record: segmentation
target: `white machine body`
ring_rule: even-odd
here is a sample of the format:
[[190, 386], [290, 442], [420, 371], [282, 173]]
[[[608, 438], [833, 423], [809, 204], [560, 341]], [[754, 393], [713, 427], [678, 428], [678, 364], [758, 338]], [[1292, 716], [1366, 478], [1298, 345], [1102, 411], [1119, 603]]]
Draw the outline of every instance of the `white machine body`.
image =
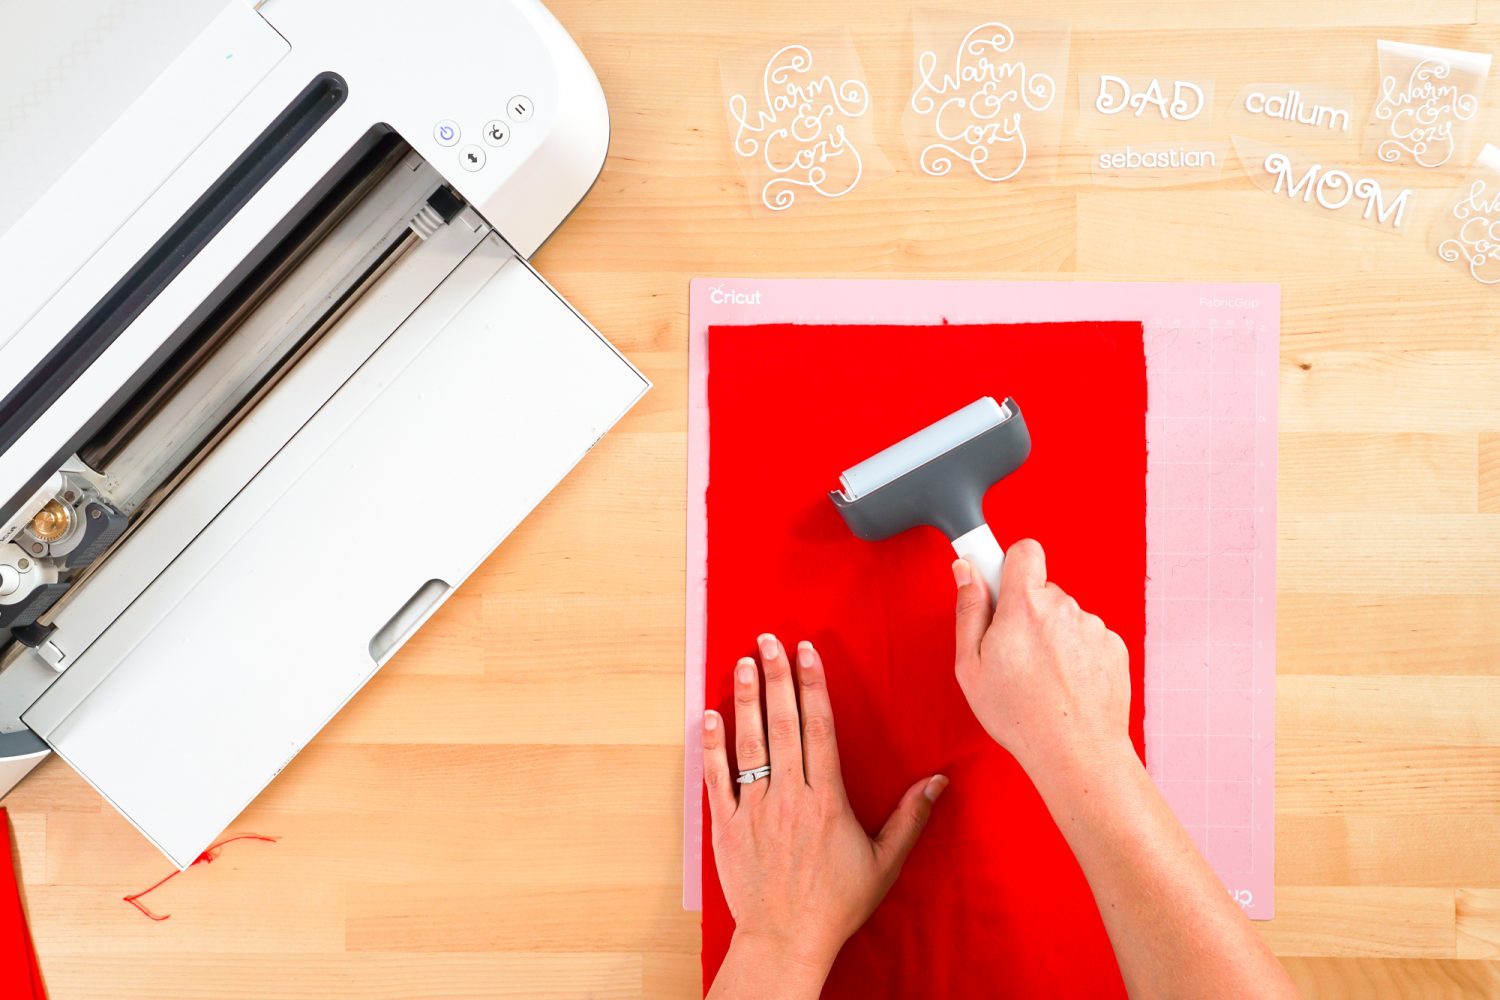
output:
[[[571, 38], [536, 0], [268, 0], [224, 6], [43, 191], [35, 161], [0, 153], [0, 197], [26, 196], [24, 210], [0, 204], [0, 547], [20, 546], [0, 575], [0, 613], [26, 595], [21, 576], [50, 566], [56, 597], [0, 639], [0, 797], [52, 751], [64, 758], [181, 868], [189, 865], [650, 386], [526, 262], [586, 194], [604, 165], [609, 125], [601, 87]], [[12, 59], [0, 82], [27, 98], [28, 115], [0, 116], [0, 148], [55, 134], [59, 113], [86, 120], [91, 110], [46, 66]], [[0, 8], [12, 41], [47, 15]], [[88, 531], [107, 521], [118, 529], [90, 550]]]

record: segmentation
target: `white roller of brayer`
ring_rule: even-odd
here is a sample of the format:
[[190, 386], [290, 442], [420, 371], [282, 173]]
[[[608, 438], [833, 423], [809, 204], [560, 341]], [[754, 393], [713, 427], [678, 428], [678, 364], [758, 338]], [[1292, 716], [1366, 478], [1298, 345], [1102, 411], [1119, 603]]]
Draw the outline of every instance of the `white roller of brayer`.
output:
[[991, 397], [983, 397], [857, 464], [843, 473], [839, 479], [849, 500], [855, 500], [893, 481], [912, 469], [960, 445], [1008, 418], [1011, 412]]

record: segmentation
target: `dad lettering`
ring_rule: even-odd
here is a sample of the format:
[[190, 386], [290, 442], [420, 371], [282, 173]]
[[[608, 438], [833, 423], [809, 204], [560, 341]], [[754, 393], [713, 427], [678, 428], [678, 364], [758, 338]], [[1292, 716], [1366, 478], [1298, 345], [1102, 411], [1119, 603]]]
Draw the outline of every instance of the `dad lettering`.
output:
[[1130, 109], [1138, 119], [1153, 107], [1163, 120], [1188, 121], [1198, 117], [1206, 103], [1202, 88], [1189, 81], [1172, 81], [1170, 99], [1160, 80], [1152, 78], [1144, 89], [1135, 90], [1125, 78], [1103, 73], [1099, 80], [1099, 92], [1095, 102], [1095, 109], [1104, 115], [1114, 115]]

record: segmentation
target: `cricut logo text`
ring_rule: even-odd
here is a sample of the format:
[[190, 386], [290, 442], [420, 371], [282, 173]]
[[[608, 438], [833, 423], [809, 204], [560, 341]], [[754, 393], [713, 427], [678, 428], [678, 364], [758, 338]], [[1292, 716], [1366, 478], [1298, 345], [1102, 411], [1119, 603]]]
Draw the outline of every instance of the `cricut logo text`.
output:
[[715, 286], [710, 293], [710, 301], [716, 305], [745, 305], [756, 306], [761, 305], [761, 290], [750, 292], [727, 290], [722, 286]]

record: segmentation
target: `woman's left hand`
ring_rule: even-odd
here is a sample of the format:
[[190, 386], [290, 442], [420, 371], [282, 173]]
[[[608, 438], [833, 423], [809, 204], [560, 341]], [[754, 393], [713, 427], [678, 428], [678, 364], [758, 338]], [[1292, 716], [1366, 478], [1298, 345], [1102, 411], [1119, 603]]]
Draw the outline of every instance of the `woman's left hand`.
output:
[[[799, 643], [795, 670], [777, 637], [761, 635], [758, 640], [762, 671], [751, 657], [740, 660], [735, 668], [736, 765], [741, 772], [769, 764], [770, 776], [739, 786], [730, 768], [722, 719], [714, 710], [705, 712], [703, 723], [704, 770], [712, 823], [712, 841], [721, 884], [736, 926], [733, 944], [711, 996], [815, 996], [843, 943], [865, 922], [894, 882], [948, 780], [940, 774], [914, 782], [877, 836], [869, 837], [853, 813], [844, 791], [823, 661], [809, 642]], [[791, 978], [779, 989], [766, 981], [770, 969], [783, 968]], [[763, 670], [765, 711], [763, 719], [760, 676]]]

